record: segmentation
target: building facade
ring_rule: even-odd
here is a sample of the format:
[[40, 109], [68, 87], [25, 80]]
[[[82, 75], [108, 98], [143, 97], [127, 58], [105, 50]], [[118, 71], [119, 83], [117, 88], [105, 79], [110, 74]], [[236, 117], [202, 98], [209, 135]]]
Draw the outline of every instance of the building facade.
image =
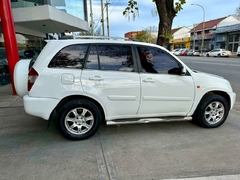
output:
[[[11, 9], [13, 17], [14, 23], [14, 28], [16, 35], [18, 54], [20, 58], [25, 58], [26, 54], [25, 55], [26, 50], [30, 50], [34, 51], [34, 55], [37, 56], [46, 43], [45, 40], [48, 39], [58, 39], [65, 35], [65, 33], [74, 32], [84, 31], [88, 31], [87, 6], [87, 0], [11, 0]], [[7, 56], [4, 39], [3, 29], [8, 30], [8, 27], [2, 27], [1, 17], [0, 20], [0, 86], [10, 83], [9, 69], [14, 69], [10, 65], [12, 61], [7, 61]], [[8, 12], [2, 11], [4, 14], [8, 14], [9, 10], [5, 10]], [[3, 5], [7, 4], [3, 0]]]
[[[13, 15], [15, 31], [17, 35], [17, 39], [19, 48], [23, 48], [27, 45], [31, 47], [42, 47], [44, 43], [44, 39], [58, 39], [63, 33], [68, 32], [73, 32], [84, 31], [88, 30], [87, 13], [87, 0], [11, 0], [12, 13]], [[1, 20], [0, 22], [0, 46], [4, 46], [3, 34], [2, 33]]]
[[191, 43], [190, 48], [195, 49], [201, 50], [201, 47], [202, 39], [204, 39], [203, 49], [204, 51], [208, 51], [217, 48], [228, 49], [234, 52], [236, 48], [235, 49], [231, 47], [231, 44], [228, 48], [228, 41], [236, 46], [235, 37], [235, 33], [232, 34], [234, 36], [230, 36], [232, 33], [228, 34], [228, 27], [234, 26], [240, 23], [240, 22], [236, 17], [232, 16], [226, 16], [228, 17], [224, 17], [204, 22], [201, 23], [193, 27], [190, 32], [191, 34]]
[[128, 32], [124, 34], [124, 37], [127, 38], [132, 39], [136, 39], [136, 35], [141, 33], [143, 31], [130, 31], [132, 32]]
[[169, 41], [170, 45], [170, 50], [173, 50], [179, 48], [190, 48], [190, 29], [186, 27], [179, 27], [181, 28], [176, 28], [171, 30], [172, 39]]

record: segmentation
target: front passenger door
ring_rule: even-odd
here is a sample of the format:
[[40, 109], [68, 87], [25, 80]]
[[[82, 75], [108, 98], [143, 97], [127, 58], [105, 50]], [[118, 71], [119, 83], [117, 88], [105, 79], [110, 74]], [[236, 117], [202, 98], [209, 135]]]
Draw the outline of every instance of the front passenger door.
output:
[[192, 106], [194, 98], [194, 85], [193, 80], [190, 74], [181, 75], [181, 64], [174, 58], [168, 53], [162, 49], [144, 46], [137, 46], [138, 58], [142, 67], [142, 72], [140, 72], [141, 88], [141, 97], [140, 108], [138, 113], [142, 116], [185, 116], [190, 110]]

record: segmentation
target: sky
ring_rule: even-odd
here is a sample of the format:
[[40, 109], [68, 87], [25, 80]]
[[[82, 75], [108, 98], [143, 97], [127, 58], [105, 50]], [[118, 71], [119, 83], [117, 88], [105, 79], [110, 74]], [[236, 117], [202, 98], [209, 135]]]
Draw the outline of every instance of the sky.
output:
[[[109, 0], [109, 15], [110, 37], [124, 37], [124, 34], [131, 31], [140, 31], [146, 29], [151, 26], [155, 26], [158, 27], [159, 20], [158, 16], [153, 17], [152, 12], [156, 6], [152, 2], [152, 0], [138, 0], [139, 15], [133, 20], [123, 16], [122, 13], [127, 5], [128, 0]], [[185, 26], [189, 28], [193, 28], [193, 24], [201, 23], [204, 18], [206, 22], [207, 21], [235, 14], [236, 12], [236, 8], [240, 6], [240, 0], [194, 0], [186, 0], [186, 4], [183, 5], [183, 10], [180, 11], [174, 19], [172, 29], [180, 27]], [[92, 0], [93, 8], [93, 18], [96, 26], [101, 26], [100, 18], [101, 18], [101, 0]], [[106, 27], [106, 13], [105, 16], [105, 35], [107, 34]], [[204, 9], [204, 11], [200, 6], [192, 5], [190, 4], [197, 4], [201, 5]], [[104, 4], [107, 1], [103, 0]], [[204, 16], [204, 12], [205, 10], [205, 19]]]

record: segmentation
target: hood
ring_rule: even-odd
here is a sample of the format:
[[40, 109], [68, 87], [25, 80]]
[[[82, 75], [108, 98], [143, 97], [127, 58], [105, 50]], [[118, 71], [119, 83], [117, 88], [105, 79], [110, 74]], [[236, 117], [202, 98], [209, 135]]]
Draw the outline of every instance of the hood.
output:
[[193, 72], [203, 75], [211, 76], [214, 77], [224, 79], [222, 76], [217, 75], [209, 73], [203, 72], [197, 70], [193, 70]]

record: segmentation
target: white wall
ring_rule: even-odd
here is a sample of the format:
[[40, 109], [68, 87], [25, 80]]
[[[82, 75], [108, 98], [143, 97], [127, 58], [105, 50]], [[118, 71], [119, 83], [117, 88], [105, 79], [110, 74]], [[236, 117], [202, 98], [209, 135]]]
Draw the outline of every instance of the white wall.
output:
[[229, 16], [217, 24], [217, 27], [229, 26], [230, 25], [239, 24], [240, 22], [239, 20], [232, 16]]
[[186, 27], [183, 27], [181, 28], [173, 34], [174, 39], [177, 39], [190, 37], [190, 29]]

